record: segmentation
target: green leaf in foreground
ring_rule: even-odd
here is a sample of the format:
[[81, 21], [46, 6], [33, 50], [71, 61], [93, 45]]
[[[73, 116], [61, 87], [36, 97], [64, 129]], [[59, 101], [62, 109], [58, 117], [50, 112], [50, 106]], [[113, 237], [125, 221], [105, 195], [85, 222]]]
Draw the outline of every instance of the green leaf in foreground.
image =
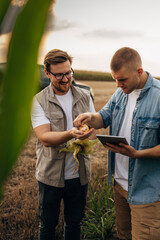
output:
[[5, 15], [11, 1], [9, 0], [1, 0], [0, 3], [0, 26], [1, 24], [3, 19]]
[[0, 94], [1, 92], [0, 101], [0, 150], [1, 154], [0, 165], [0, 190], [1, 192], [2, 185], [17, 158], [19, 152], [23, 144], [24, 144], [30, 128], [30, 114], [32, 99], [36, 91], [37, 81], [37, 60], [39, 44], [43, 33], [48, 12], [51, 0], [29, 0], [23, 10], [18, 17], [13, 31], [8, 53], [8, 59], [5, 73], [0, 85]]

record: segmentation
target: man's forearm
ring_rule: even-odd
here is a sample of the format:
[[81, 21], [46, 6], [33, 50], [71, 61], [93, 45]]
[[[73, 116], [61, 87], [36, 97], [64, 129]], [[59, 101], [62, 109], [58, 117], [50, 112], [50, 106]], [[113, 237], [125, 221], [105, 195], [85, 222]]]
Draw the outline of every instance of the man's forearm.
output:
[[73, 137], [70, 130], [66, 131], [58, 132], [51, 132], [53, 131], [47, 132], [45, 132], [42, 137], [41, 139], [41, 143], [42, 142], [44, 146], [48, 147], [55, 146], [65, 143], [73, 138]]
[[141, 150], [137, 150], [136, 154], [136, 158], [160, 158], [160, 145], [156, 145], [158, 146], [152, 148]]

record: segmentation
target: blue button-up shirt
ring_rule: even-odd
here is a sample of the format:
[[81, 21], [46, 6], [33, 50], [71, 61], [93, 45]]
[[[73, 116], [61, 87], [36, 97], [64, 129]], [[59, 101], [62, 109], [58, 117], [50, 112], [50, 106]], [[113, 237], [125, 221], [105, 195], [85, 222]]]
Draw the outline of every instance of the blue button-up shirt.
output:
[[[141, 150], [155, 147], [156, 145], [160, 144], [160, 81], [155, 79], [148, 73], [148, 79], [137, 100], [133, 115], [131, 129], [131, 141], [130, 145], [137, 150]], [[129, 158], [128, 190], [128, 202], [131, 204], [145, 204], [160, 201], [160, 158], [143, 158], [137, 159], [133, 158]], [[106, 127], [110, 126], [110, 135], [118, 135], [124, 115], [128, 97], [120, 88], [118, 88], [106, 105], [99, 111], [103, 119], [105, 126]], [[115, 154], [109, 150], [108, 164], [108, 168], [109, 182], [112, 183], [112, 174], [114, 174], [115, 162]]]

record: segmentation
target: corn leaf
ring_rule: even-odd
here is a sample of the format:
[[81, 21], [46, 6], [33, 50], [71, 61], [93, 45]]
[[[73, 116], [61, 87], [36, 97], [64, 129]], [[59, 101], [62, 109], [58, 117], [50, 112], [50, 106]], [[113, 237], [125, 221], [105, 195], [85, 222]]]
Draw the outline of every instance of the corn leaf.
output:
[[79, 166], [79, 162], [77, 156], [77, 155], [82, 154], [91, 154], [93, 151], [94, 150], [93, 147], [98, 141], [98, 139], [91, 140], [87, 139], [83, 140], [78, 139], [76, 140], [70, 140], [65, 148], [60, 149], [59, 152], [65, 151], [66, 152], [73, 152], [73, 156], [77, 163], [77, 165], [73, 173], [74, 174], [78, 168]]
[[[91, 140], [87, 139], [83, 140], [78, 139], [76, 140], [70, 140], [65, 148], [60, 149], [59, 152], [65, 151], [68, 152], [75, 152], [76, 150], [76, 154], [91, 154], [93, 151], [94, 150], [93, 147], [98, 141], [97, 139]], [[78, 152], [77, 150], [78, 148]]]
[[11, 1], [12, 0], [1, 0], [0, 3], [0, 24], [1, 24], [4, 17], [8, 8]]
[[0, 150], [1, 154], [0, 163], [0, 192], [3, 183], [10, 171], [17, 158], [18, 154], [26, 140], [30, 129], [30, 115], [32, 99], [36, 91], [37, 83], [37, 62], [38, 50], [41, 38], [44, 31], [45, 23], [46, 21], [51, 0], [29, 0], [18, 17], [13, 32], [9, 47], [7, 64], [5, 73], [1, 81], [0, 88]]

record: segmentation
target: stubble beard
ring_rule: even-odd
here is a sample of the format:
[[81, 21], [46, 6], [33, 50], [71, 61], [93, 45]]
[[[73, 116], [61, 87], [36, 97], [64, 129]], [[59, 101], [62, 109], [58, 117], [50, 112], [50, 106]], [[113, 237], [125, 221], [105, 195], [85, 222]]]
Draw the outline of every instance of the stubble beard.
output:
[[[69, 87], [67, 86], [67, 88], [64, 89], [55, 85], [52, 83], [52, 85], [53, 89], [58, 91], [59, 92], [63, 93], [67, 93], [70, 87], [70, 84]], [[65, 84], [68, 85], [70, 83], [68, 81], [67, 84], [66, 83], [64, 84], [60, 83], [59, 82], [60, 87], [61, 85], [64, 86], [65, 86]]]

